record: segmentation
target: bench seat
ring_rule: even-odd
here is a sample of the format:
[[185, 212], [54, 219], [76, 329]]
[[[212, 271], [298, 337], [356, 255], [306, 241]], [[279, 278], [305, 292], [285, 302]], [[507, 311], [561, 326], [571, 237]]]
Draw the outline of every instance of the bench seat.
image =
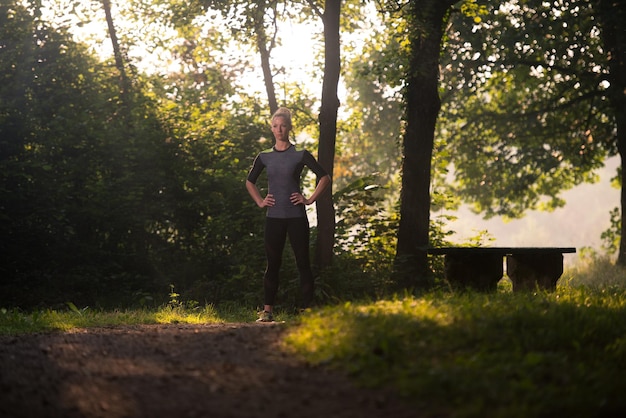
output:
[[497, 289], [497, 284], [502, 278], [504, 274], [504, 260], [506, 256], [506, 273], [512, 282], [514, 291], [541, 289], [554, 290], [557, 282], [563, 272], [563, 253], [575, 253], [576, 249], [572, 247], [429, 247], [426, 251], [433, 255], [445, 255], [444, 267], [446, 279], [454, 286], [467, 287], [482, 291], [492, 291]]

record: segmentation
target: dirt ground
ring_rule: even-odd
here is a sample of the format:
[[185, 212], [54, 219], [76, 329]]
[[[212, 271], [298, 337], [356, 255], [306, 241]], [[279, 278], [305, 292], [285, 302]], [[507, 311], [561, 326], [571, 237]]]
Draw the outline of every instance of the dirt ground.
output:
[[312, 367], [281, 351], [278, 343], [284, 324], [246, 324], [178, 325], [150, 325], [80, 330], [69, 333], [50, 333], [0, 338], [0, 417], [61, 417], [65, 418], [118, 417], [199, 417], [224, 418], [229, 417], [282, 418], [331, 417], [388, 418], [419, 417], [420, 413], [389, 391], [377, 391], [360, 388], [340, 373], [320, 367]]

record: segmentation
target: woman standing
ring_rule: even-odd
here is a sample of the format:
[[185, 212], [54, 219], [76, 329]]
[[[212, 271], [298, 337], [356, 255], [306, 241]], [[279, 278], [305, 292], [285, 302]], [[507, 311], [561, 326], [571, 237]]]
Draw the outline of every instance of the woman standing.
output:
[[[271, 129], [275, 139], [275, 145], [270, 149], [263, 151], [257, 155], [246, 181], [246, 188], [257, 205], [261, 208], [267, 208], [264, 238], [267, 262], [263, 283], [264, 291], [264, 310], [260, 314], [258, 322], [273, 322], [273, 307], [278, 289], [279, 274], [284, 246], [288, 235], [295, 258], [300, 277], [302, 296], [301, 308], [307, 308], [311, 304], [314, 294], [314, 280], [310, 264], [309, 249], [310, 230], [305, 206], [314, 203], [331, 182], [330, 177], [308, 150], [297, 147], [288, 139], [292, 128], [291, 113], [287, 108], [279, 108], [271, 117]], [[317, 176], [318, 182], [313, 194], [307, 199], [302, 194], [300, 186], [302, 169], [308, 166]], [[255, 183], [263, 169], [267, 169], [268, 193], [263, 199]]]

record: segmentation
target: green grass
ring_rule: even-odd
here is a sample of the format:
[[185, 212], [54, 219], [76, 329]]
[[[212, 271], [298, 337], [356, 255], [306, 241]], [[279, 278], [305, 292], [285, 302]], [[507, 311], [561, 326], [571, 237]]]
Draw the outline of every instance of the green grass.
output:
[[155, 310], [143, 309], [107, 311], [91, 310], [87, 308], [78, 309], [73, 303], [67, 303], [67, 309], [59, 310], [44, 310], [27, 313], [15, 310], [0, 309], [0, 335], [13, 335], [36, 332], [59, 331], [69, 331], [79, 328], [121, 326], [145, 324], [172, 324], [177, 323], [198, 324], [236, 322], [250, 322], [256, 318], [256, 311], [236, 306], [227, 306], [217, 309], [210, 305], [203, 307], [165, 306]]
[[[419, 297], [408, 296], [375, 302], [347, 303], [322, 309], [304, 316], [299, 325], [291, 328], [284, 342], [285, 347], [315, 365], [324, 365], [346, 371], [364, 386], [394, 388], [408, 398], [424, 416], [475, 417], [565, 417], [626, 416], [626, 292], [623, 280], [621, 287], [592, 283], [603, 271], [626, 279], [623, 270], [607, 266], [594, 266], [596, 276], [577, 277], [578, 272], [570, 272], [556, 292], [511, 293], [505, 289], [493, 294], [465, 293], [433, 293]], [[571, 282], [586, 282], [584, 286], [572, 287]]]

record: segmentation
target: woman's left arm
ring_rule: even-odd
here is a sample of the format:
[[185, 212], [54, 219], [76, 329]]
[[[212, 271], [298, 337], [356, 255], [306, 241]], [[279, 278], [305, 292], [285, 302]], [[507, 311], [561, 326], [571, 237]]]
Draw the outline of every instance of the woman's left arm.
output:
[[315, 202], [320, 195], [324, 192], [331, 182], [331, 178], [328, 174], [320, 178], [312, 195], [308, 199], [304, 199], [303, 203], [306, 205], [309, 205]]

